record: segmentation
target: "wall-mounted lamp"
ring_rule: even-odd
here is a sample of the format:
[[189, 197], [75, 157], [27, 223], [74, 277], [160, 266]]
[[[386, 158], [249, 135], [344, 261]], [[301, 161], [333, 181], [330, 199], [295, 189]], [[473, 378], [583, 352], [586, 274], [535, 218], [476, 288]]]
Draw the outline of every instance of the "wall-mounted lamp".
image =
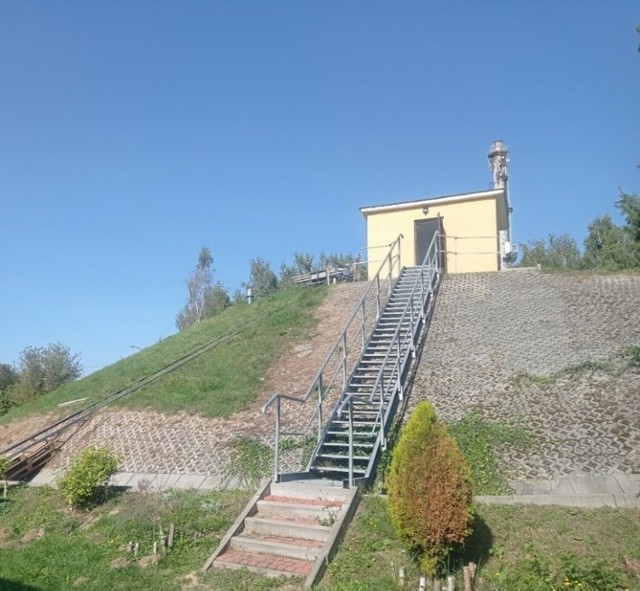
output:
[[426, 207], [426, 206], [422, 208], [422, 211], [425, 216], [428, 215], [429, 211], [429, 207]]

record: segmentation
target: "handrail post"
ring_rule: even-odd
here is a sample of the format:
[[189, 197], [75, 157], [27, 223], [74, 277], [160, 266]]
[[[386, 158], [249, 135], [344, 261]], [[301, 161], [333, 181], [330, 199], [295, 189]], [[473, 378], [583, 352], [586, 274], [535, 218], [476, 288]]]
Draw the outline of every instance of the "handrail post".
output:
[[362, 309], [362, 313], [361, 334], [362, 338], [361, 339], [361, 353], [364, 351], [366, 343], [365, 325], [366, 321], [365, 305], [365, 301], [363, 298], [361, 307]]
[[378, 274], [376, 277], [376, 302], [377, 306], [376, 311], [376, 319], [379, 320], [380, 316], [380, 277]]
[[322, 433], [322, 423], [323, 419], [322, 415], [323, 401], [323, 397], [322, 374], [320, 374], [318, 381], [318, 423], [317, 442], [319, 443], [321, 439]]
[[342, 362], [343, 372], [343, 392], [346, 387], [347, 383], [347, 334], [345, 331], [343, 334], [343, 358]]
[[353, 427], [353, 419], [352, 398], [349, 398], [348, 410], [349, 420], [349, 480], [349, 489], [353, 486]]
[[275, 438], [274, 461], [274, 482], [278, 483], [279, 479], [279, 451], [280, 429], [280, 398], [278, 395], [275, 400], [276, 406], [276, 423]]

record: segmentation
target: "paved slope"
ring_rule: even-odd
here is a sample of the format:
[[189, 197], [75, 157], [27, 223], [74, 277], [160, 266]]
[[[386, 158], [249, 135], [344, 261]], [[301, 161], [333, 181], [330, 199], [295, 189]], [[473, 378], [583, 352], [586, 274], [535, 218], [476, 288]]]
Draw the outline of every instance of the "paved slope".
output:
[[[628, 369], [621, 375], [625, 362], [618, 355], [621, 351], [640, 344], [640, 275], [581, 275], [514, 271], [503, 273], [470, 274], [447, 276], [443, 282], [410, 399], [410, 407], [421, 399], [432, 400], [440, 417], [447, 421], [457, 420], [472, 410], [487, 418], [513, 422], [529, 427], [535, 434], [536, 445], [529, 450], [502, 449], [502, 456], [512, 476], [519, 478], [542, 478], [573, 474], [640, 473], [640, 369]], [[593, 361], [610, 363], [609, 371], [586, 369], [566, 372], [562, 370]]]

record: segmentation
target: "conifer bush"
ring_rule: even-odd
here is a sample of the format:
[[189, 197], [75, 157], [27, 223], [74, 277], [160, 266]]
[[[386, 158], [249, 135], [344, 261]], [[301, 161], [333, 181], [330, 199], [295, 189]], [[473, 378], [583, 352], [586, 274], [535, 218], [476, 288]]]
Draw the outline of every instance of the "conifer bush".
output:
[[455, 545], [461, 544], [470, 532], [470, 526], [473, 515], [471, 507], [472, 493], [469, 469], [455, 442], [448, 433], [445, 426], [437, 420], [433, 406], [426, 402], [420, 402], [404, 427], [393, 453], [386, 483], [388, 492], [391, 519], [399, 535], [421, 554], [421, 569], [428, 575], [435, 574], [439, 565]]

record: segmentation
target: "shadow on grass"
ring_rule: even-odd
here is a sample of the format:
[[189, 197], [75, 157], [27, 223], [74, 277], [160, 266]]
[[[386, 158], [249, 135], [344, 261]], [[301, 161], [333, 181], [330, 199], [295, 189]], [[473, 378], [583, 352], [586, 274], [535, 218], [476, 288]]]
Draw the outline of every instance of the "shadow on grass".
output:
[[8, 591], [42, 591], [41, 587], [37, 587], [1, 578], [0, 577], [0, 589]]
[[492, 549], [494, 541], [494, 536], [489, 526], [480, 515], [476, 514], [472, 526], [472, 533], [465, 542], [464, 546], [452, 553], [451, 558], [452, 564], [458, 566], [466, 565], [472, 562], [480, 566], [486, 564], [492, 554]]

